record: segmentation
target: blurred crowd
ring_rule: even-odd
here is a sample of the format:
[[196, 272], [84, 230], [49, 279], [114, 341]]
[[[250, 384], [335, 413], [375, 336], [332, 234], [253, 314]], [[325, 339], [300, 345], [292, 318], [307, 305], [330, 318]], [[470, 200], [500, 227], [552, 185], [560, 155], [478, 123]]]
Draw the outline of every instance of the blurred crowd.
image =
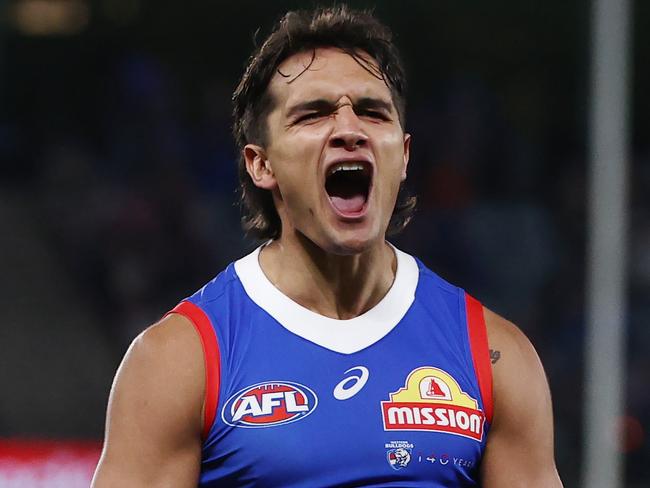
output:
[[[24, 116], [4, 121], [0, 142], [3, 159], [16, 162], [5, 174], [4, 186], [18, 188], [32, 193], [45, 234], [76, 282], [80, 299], [91, 304], [118, 361], [130, 339], [256, 243], [244, 237], [239, 222], [235, 147], [230, 136], [230, 96], [232, 85], [217, 76], [187, 86], [154, 55], [133, 51], [104, 61], [96, 91], [85, 97], [66, 96], [65, 75], [43, 86], [46, 92], [33, 94], [33, 104]], [[519, 325], [533, 341], [546, 367], [554, 401], [558, 464], [567, 486], [575, 486], [581, 447], [585, 278], [587, 161], [584, 143], [561, 130], [542, 134], [514, 122], [507, 105], [518, 101], [496, 94], [483, 79], [469, 75], [438, 77], [412, 97], [407, 118], [413, 141], [408, 187], [419, 196], [417, 215], [403, 234], [392, 239], [397, 246], [417, 256], [444, 278], [468, 290], [491, 308]], [[650, 442], [643, 430], [650, 428], [650, 391], [647, 387], [650, 343], [650, 147], [636, 145], [632, 160], [629, 265], [628, 365], [627, 418], [622, 423], [629, 487], [646, 475]], [[539, 105], [527, 108], [533, 121], [547, 99], [531, 96]]]

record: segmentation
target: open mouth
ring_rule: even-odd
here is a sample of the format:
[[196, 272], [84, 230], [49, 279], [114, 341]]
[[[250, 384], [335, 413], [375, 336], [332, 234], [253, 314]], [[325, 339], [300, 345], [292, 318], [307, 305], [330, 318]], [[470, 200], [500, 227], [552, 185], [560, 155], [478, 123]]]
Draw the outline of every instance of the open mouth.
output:
[[344, 216], [355, 216], [361, 213], [365, 208], [370, 190], [371, 182], [371, 168], [367, 163], [349, 162], [334, 164], [328, 171], [325, 184], [325, 188], [331, 202], [335, 209]]

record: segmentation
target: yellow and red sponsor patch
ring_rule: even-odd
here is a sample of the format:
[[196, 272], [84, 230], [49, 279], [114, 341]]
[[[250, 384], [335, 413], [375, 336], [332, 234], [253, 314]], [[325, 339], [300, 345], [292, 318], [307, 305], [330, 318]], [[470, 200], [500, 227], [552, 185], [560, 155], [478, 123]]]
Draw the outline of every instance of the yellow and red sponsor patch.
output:
[[434, 367], [421, 367], [414, 370], [408, 375], [404, 387], [390, 394], [390, 401], [381, 401], [384, 431], [428, 431], [448, 433], [462, 436], [481, 441], [483, 437], [485, 415], [478, 407], [478, 402], [468, 394], [462, 391], [456, 380], [449, 373]]

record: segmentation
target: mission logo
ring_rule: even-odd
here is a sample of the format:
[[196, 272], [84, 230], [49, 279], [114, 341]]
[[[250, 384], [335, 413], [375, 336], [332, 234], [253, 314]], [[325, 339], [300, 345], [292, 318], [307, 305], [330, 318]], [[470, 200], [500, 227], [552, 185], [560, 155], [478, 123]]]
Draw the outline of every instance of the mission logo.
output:
[[290, 423], [304, 418], [314, 411], [318, 402], [316, 394], [308, 387], [294, 382], [284, 381], [274, 381], [255, 384], [241, 390], [229, 398], [222, 410], [222, 419], [226, 424], [237, 427], [252, 428], [262, 428]]
[[432, 367], [422, 367], [412, 371], [407, 378], [404, 387], [390, 394], [390, 400], [381, 402], [384, 431], [428, 431], [448, 433], [482, 441], [485, 415], [478, 407], [478, 402], [462, 390], [454, 378], [443, 370]]

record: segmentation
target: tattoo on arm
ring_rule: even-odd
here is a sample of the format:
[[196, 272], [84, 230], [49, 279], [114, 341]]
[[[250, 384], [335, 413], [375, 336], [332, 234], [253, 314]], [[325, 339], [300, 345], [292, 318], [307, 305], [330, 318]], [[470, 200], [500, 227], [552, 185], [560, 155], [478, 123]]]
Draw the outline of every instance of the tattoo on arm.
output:
[[498, 350], [489, 349], [489, 352], [491, 363], [494, 364], [501, 358], [501, 352]]

